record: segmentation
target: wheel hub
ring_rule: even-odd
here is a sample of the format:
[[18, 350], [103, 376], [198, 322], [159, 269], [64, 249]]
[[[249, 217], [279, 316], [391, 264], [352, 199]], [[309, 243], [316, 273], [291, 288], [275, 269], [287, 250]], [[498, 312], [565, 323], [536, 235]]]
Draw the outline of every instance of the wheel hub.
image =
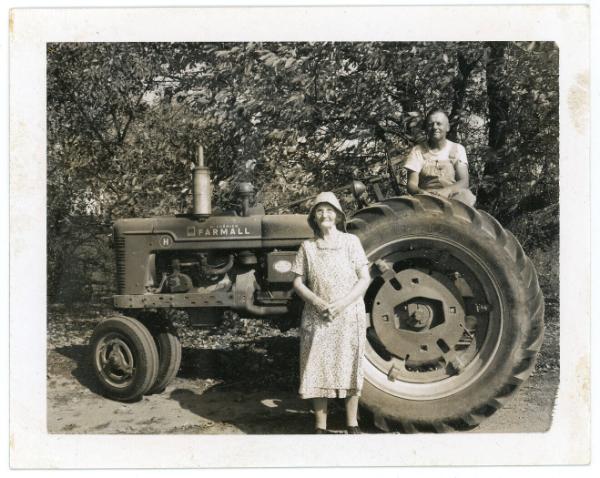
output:
[[398, 358], [418, 364], [439, 360], [443, 360], [447, 363], [452, 361], [455, 346], [463, 335], [465, 312], [459, 301], [440, 277], [433, 277], [419, 270], [413, 269], [406, 269], [396, 273], [391, 270], [386, 271], [382, 277], [385, 281], [375, 297], [372, 313], [372, 322], [379, 339], [388, 351]]
[[108, 381], [114, 386], [121, 386], [129, 380], [130, 380], [133, 374], [133, 358], [131, 350], [125, 342], [120, 338], [108, 338], [99, 346], [96, 359], [98, 363], [100, 372], [104, 377]]
[[410, 303], [407, 305], [408, 319], [408, 325], [414, 330], [421, 330], [430, 326], [433, 318], [433, 308], [427, 304], [418, 302]]
[[116, 347], [112, 347], [108, 357], [108, 364], [116, 371], [125, 371], [126, 369], [125, 359], [122, 352], [119, 348], [115, 346]]

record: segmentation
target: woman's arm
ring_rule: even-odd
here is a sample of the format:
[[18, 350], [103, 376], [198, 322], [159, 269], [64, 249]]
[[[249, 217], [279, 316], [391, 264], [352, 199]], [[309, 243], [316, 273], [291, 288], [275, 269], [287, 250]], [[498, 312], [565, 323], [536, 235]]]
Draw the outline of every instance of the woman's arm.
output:
[[302, 300], [307, 303], [311, 304], [317, 308], [321, 312], [325, 311], [328, 304], [322, 299], [313, 292], [304, 284], [303, 280], [303, 276], [297, 275], [296, 276], [293, 281], [293, 286], [295, 291]]
[[335, 316], [340, 314], [347, 307], [355, 302], [360, 297], [364, 295], [369, 285], [371, 280], [368, 268], [368, 265], [364, 265], [358, 272], [358, 281], [346, 296], [328, 305], [325, 316], [331, 319]]

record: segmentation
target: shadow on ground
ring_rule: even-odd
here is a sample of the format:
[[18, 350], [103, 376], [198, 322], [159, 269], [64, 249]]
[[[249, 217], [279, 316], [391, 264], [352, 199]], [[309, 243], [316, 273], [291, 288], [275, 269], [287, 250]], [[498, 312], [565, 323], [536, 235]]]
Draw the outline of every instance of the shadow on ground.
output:
[[[288, 337], [271, 337], [247, 344], [238, 344], [229, 349], [208, 349], [184, 347], [182, 351], [182, 363], [177, 377], [192, 379], [210, 379], [221, 382], [223, 386], [228, 385], [243, 386], [246, 391], [281, 389], [281, 390], [291, 392], [296, 390], [298, 381], [298, 368], [297, 339]], [[69, 365], [70, 373], [82, 385], [95, 393], [101, 392], [91, 366], [91, 358], [88, 345], [69, 345], [55, 348], [56, 352], [75, 363], [75, 368]], [[68, 374], [68, 370], [61, 370], [69, 363], [50, 363], [47, 368], [51, 375], [62, 372]]]
[[289, 393], [272, 391], [270, 393], [266, 391], [249, 393], [241, 389], [232, 390], [218, 386], [210, 389], [200, 394], [188, 389], [179, 388], [172, 391], [169, 396], [178, 402], [182, 409], [188, 410], [204, 420], [200, 423], [226, 423], [247, 434], [305, 434], [312, 433], [313, 419], [308, 403], [299, 400]]
[[[252, 342], [234, 345], [231, 349], [201, 349], [184, 347], [182, 363], [177, 378], [162, 396], [178, 403], [181, 408], [195, 414], [199, 420], [173, 432], [193, 432], [211, 433], [213, 424], [226, 424], [245, 434], [309, 434], [313, 432], [314, 424], [310, 401], [300, 400], [297, 394], [298, 372], [298, 339], [293, 337], [269, 337]], [[92, 369], [89, 347], [84, 345], [60, 346], [54, 350], [61, 355], [49, 365], [49, 372], [54, 375], [58, 373], [73, 377], [80, 385], [96, 395], [103, 395]], [[330, 400], [329, 429], [343, 433], [345, 416], [343, 400]], [[223, 433], [223, 426], [214, 426], [214, 433]]]
[[[145, 396], [141, 403], [127, 409], [117, 402], [99, 402], [93, 395], [103, 395], [92, 369], [88, 345], [65, 345], [49, 348], [48, 361], [49, 387], [55, 392], [51, 412], [56, 430], [64, 431], [66, 422], [74, 417], [72, 401], [77, 397], [89, 408], [90, 402], [106, 409], [117, 411], [105, 421], [118, 433], [207, 433], [292, 434], [312, 433], [313, 423], [310, 402], [300, 400], [297, 395], [298, 377], [298, 338], [289, 336], [245, 337], [231, 333], [229, 337], [183, 336], [183, 361], [177, 377], [162, 395]], [[558, 305], [547, 300], [545, 340], [533, 374], [512, 400], [474, 431], [478, 432], [544, 432], [550, 427], [559, 378], [559, 330]], [[331, 401], [330, 407], [329, 428], [342, 431], [344, 427], [344, 412], [343, 401]], [[377, 433], [368, 414], [362, 413], [361, 426], [366, 433]], [[123, 416], [130, 421], [137, 415], [142, 421], [134, 426], [117, 420], [122, 409], [132, 414]], [[71, 390], [61, 377], [72, 379], [81, 386]], [[91, 391], [92, 397], [77, 396], [78, 389]], [[72, 337], [72, 330], [66, 328], [62, 335]], [[77, 431], [89, 425], [82, 421]], [[145, 424], [144, 420], [151, 420], [152, 424]]]
[[[102, 395], [102, 390], [94, 374], [91, 364], [91, 358], [88, 345], [72, 345], [68, 346], [57, 347], [55, 351], [64, 357], [74, 362], [75, 368], [70, 369], [70, 375], [74, 378], [84, 387], [96, 394]], [[61, 369], [60, 364], [53, 363], [48, 365], [49, 373], [54, 373], [57, 368]]]

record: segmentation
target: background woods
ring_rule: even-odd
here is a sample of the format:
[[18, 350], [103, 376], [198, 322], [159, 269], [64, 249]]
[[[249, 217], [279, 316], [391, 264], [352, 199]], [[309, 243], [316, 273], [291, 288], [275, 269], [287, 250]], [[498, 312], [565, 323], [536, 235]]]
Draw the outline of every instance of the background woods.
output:
[[452, 127], [450, 138], [465, 145], [470, 163], [471, 182], [480, 208], [491, 213], [516, 234], [537, 265], [543, 282], [558, 287], [558, 49], [553, 43], [527, 42], [499, 43], [205, 43], [189, 44], [124, 43], [49, 44], [47, 57], [48, 159], [48, 293], [50, 302], [88, 301], [110, 292], [112, 260], [106, 225], [116, 218], [176, 213], [187, 207], [195, 144], [202, 143], [213, 174], [215, 207], [235, 207], [235, 182], [252, 180], [259, 200], [268, 208], [345, 184], [352, 179], [364, 180], [401, 171], [401, 157], [422, 138], [421, 123], [425, 112], [433, 106], [449, 111]]

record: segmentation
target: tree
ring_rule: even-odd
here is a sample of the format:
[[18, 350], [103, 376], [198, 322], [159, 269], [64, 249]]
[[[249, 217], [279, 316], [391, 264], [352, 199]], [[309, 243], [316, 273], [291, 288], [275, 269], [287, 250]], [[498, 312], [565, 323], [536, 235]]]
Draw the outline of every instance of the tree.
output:
[[479, 206], [504, 219], [519, 211], [557, 201], [558, 129], [558, 53], [553, 44], [380, 42], [366, 43], [295, 43], [190, 43], [50, 44], [48, 48], [48, 222], [49, 294], [59, 298], [66, 277], [74, 277], [74, 287], [87, 281], [65, 271], [84, 270], [94, 249], [99, 250], [97, 260], [102, 263], [104, 241], [108, 230], [101, 226], [118, 217], [172, 214], [188, 207], [190, 179], [197, 143], [203, 144], [213, 174], [215, 207], [228, 208], [236, 205], [235, 183], [253, 181], [260, 201], [271, 207], [358, 179], [388, 174], [388, 157], [402, 158], [414, 144], [423, 139], [421, 125], [425, 112], [433, 106], [449, 110], [452, 124], [451, 137], [467, 147], [473, 184], [479, 195]]
[[478, 200], [503, 222], [522, 212], [537, 210], [558, 202], [558, 139], [559, 134], [558, 113], [558, 51], [555, 44], [548, 42], [532, 42], [523, 44], [488, 43], [487, 47], [489, 51], [486, 67], [486, 79], [489, 114], [488, 152], [485, 163]]

